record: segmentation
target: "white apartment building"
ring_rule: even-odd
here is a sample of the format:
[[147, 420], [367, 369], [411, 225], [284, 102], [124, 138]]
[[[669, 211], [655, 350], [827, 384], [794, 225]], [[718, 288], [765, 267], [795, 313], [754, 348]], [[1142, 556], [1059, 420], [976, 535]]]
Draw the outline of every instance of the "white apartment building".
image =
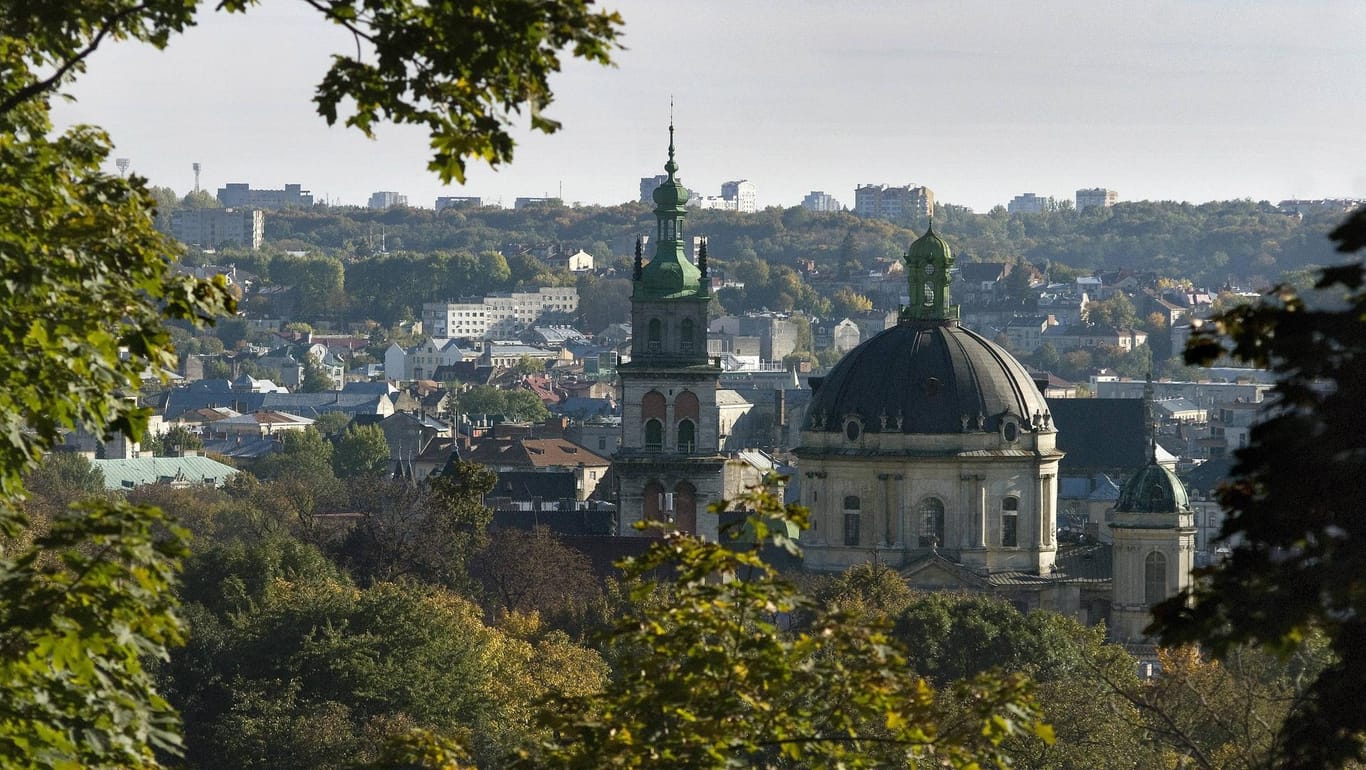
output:
[[248, 183], [228, 183], [217, 191], [217, 198], [224, 207], [243, 207], [247, 206], [265, 209], [295, 208], [306, 208], [313, 206], [313, 198], [310, 192], [302, 189], [301, 184], [286, 184], [283, 189], [261, 189], [251, 188]]
[[396, 207], [407, 206], [407, 197], [399, 192], [391, 191], [376, 191], [370, 197], [368, 203], [368, 208], [381, 210]]
[[819, 212], [839, 211], [843, 210], [842, 204], [832, 196], [822, 191], [812, 191], [802, 200], [801, 205], [808, 210]]
[[909, 216], [932, 216], [934, 209], [934, 193], [928, 187], [911, 185], [896, 187], [869, 184], [858, 186], [855, 191], [854, 213], [859, 216], [899, 220]]
[[1084, 211], [1090, 208], [1112, 206], [1119, 201], [1117, 191], [1104, 188], [1077, 189], [1075, 206], [1077, 211]]
[[1035, 214], [1048, 212], [1056, 210], [1057, 206], [1053, 198], [1045, 196], [1040, 196], [1031, 192], [1017, 195], [1007, 204], [1008, 213], [1016, 213]]
[[754, 183], [747, 180], [737, 180], [723, 183], [721, 187], [721, 197], [726, 200], [734, 202], [734, 210], [743, 213], [753, 213], [757, 211], [757, 189]]
[[467, 299], [456, 302], [424, 303], [422, 314], [423, 325], [435, 338], [513, 339], [532, 326], [539, 325], [544, 317], [577, 313], [578, 297], [576, 287], [543, 287], [533, 292], [516, 292], [492, 294], [479, 299]]

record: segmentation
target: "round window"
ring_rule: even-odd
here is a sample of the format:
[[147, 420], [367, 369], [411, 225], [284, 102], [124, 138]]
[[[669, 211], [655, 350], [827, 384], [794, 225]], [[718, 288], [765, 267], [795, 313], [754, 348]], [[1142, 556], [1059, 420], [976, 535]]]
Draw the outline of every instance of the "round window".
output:
[[1019, 425], [1013, 420], [1005, 420], [1002, 426], [1002, 435], [1006, 442], [1014, 443], [1019, 438]]
[[852, 418], [847, 420], [844, 427], [846, 436], [848, 440], [853, 441], [858, 440], [861, 434], [862, 428], [861, 423], [856, 419]]

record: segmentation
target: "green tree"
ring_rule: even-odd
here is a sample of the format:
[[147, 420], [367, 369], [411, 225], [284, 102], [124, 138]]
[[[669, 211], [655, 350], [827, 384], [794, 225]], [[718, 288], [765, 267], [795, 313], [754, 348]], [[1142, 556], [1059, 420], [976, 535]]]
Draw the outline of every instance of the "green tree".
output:
[[373, 478], [353, 486], [353, 505], [363, 517], [347, 534], [338, 551], [341, 561], [352, 575], [362, 583], [413, 578], [466, 591], [474, 587], [469, 572], [470, 559], [487, 543], [486, 531], [492, 520], [492, 511], [483, 504], [484, 495], [494, 488], [496, 474], [475, 463], [457, 462], [447, 473], [418, 485], [402, 479], [386, 480]]
[[[1321, 270], [1313, 302], [1287, 285], [1278, 286], [1260, 303], [1231, 308], [1193, 336], [1185, 354], [1187, 362], [1206, 365], [1224, 354], [1272, 370], [1279, 378], [1260, 420], [1250, 431], [1248, 446], [1236, 452], [1232, 480], [1220, 489], [1220, 502], [1228, 513], [1220, 537], [1231, 543], [1232, 556], [1216, 567], [1200, 571], [1192, 588], [1156, 608], [1154, 629], [1168, 642], [1201, 642], [1219, 656], [1248, 641], [1284, 652], [1296, 648], [1312, 629], [1321, 629], [1337, 659], [1314, 679], [1307, 706], [1291, 716], [1282, 767], [1326, 769], [1348, 759], [1366, 759], [1366, 717], [1355, 696], [1366, 683], [1366, 511], [1359, 503], [1366, 494], [1366, 453], [1361, 436], [1359, 414], [1366, 388], [1366, 268], [1359, 262]], [[1358, 211], [1332, 235], [1343, 252], [1366, 247], [1366, 212]]]
[[[617, 659], [628, 662], [600, 693], [556, 700], [541, 714], [551, 737], [522, 758], [527, 767], [585, 768], [880, 767], [927, 763], [958, 767], [977, 767], [1005, 761], [1000, 743], [1018, 732], [1046, 734], [1022, 678], [986, 676], [954, 688], [954, 698], [971, 706], [952, 714], [927, 682], [907, 670], [903, 652], [877, 624], [854, 614], [820, 608], [780, 577], [759, 557], [760, 546], [769, 543], [796, 549], [791, 536], [806, 519], [804, 508], [784, 506], [779, 494], [760, 488], [731, 503], [717, 503], [711, 510], [754, 509], [745, 527], [746, 543], [720, 544], [677, 533], [667, 535], [640, 558], [627, 561], [627, 572], [639, 581], [610, 641]], [[781, 619], [798, 611], [814, 613], [812, 624], [799, 632], [784, 631]], [[644, 577], [660, 569], [676, 576], [662, 595]]]
[[[0, 4], [0, 274], [6, 277], [0, 292], [0, 532], [14, 538], [24, 530], [22, 478], [69, 429], [81, 427], [138, 438], [146, 433], [146, 412], [120, 397], [119, 390], [137, 391], [143, 371], [175, 368], [168, 318], [199, 323], [233, 312], [231, 295], [223, 281], [203, 282], [173, 273], [168, 257], [175, 249], [154, 230], [154, 202], [141, 180], [104, 174], [111, 142], [88, 125], [55, 131], [47, 106], [82, 70], [104, 40], [135, 40], [161, 47], [195, 21], [200, 4], [191, 0], [3, 0]], [[14, 766], [146, 767], [153, 747], [174, 748], [173, 718], [142, 669], [142, 659], [157, 657], [180, 636], [168, 589], [182, 545], [175, 533], [155, 539], [156, 511], [103, 502], [56, 526], [38, 546], [57, 556], [40, 567], [37, 550], [23, 549], [0, 556], [0, 753]], [[560, 67], [560, 51], [606, 64], [621, 19], [614, 13], [591, 11], [584, 0], [500, 0], [477, 7], [396, 0], [357, 2], [312, 3], [327, 18], [368, 43], [369, 56], [336, 56], [315, 97], [323, 117], [335, 123], [342, 103], [352, 110], [344, 121], [368, 134], [382, 121], [423, 125], [432, 137], [432, 168], [445, 180], [462, 180], [468, 157], [499, 164], [512, 158], [509, 114], [530, 106], [532, 128], [551, 132], [558, 126], [540, 112], [551, 99], [547, 78]], [[218, 9], [244, 11], [249, 0], [227, 0]]]
[[303, 377], [299, 387], [300, 392], [309, 393], [317, 393], [335, 389], [335, 384], [326, 369], [320, 361], [311, 355], [303, 355]]
[[352, 425], [336, 441], [331, 460], [334, 474], [341, 479], [383, 476], [390, 468], [390, 449], [382, 429], [377, 425], [358, 426]]

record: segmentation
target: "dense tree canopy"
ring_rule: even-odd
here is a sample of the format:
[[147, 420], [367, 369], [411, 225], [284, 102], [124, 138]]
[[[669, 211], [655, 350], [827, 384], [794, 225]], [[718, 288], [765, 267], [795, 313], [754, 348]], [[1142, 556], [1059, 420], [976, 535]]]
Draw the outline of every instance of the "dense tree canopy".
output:
[[[1220, 489], [1220, 501], [1228, 512], [1220, 536], [1232, 543], [1231, 557], [1216, 567], [1200, 571], [1194, 587], [1158, 608], [1156, 628], [1167, 641], [1202, 641], [1219, 654], [1250, 640], [1283, 652], [1294, 648], [1314, 629], [1322, 629], [1338, 659], [1315, 678], [1307, 707], [1293, 715], [1285, 767], [1328, 768], [1348, 757], [1366, 758], [1366, 713], [1359, 707], [1358, 694], [1366, 682], [1366, 508], [1366, 442], [1362, 439], [1360, 411], [1366, 396], [1366, 270], [1360, 261], [1323, 271], [1310, 297], [1285, 284], [1272, 291], [1261, 303], [1234, 308], [1193, 339], [1185, 355], [1191, 363], [1206, 363], [1224, 354], [1270, 369], [1280, 376], [1259, 422], [1250, 430], [1248, 446], [1237, 451], [1232, 480]], [[1366, 246], [1366, 212], [1359, 212], [1333, 235], [1345, 252]]]

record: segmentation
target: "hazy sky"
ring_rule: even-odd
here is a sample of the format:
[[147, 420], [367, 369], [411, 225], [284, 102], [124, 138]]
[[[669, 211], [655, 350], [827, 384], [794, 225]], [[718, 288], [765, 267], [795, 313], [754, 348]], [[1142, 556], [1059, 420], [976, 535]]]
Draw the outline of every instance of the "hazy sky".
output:
[[1109, 186], [1127, 200], [1366, 196], [1366, 3], [1310, 0], [1152, 0], [1140, 3], [972, 0], [857, 2], [709, 0], [608, 0], [627, 21], [615, 69], [572, 63], [551, 82], [557, 99], [546, 113], [566, 126], [552, 137], [522, 131], [514, 163], [495, 172], [474, 165], [467, 186], [445, 188], [426, 170], [427, 140], [419, 131], [387, 128], [372, 142], [342, 128], [328, 129], [309, 101], [333, 51], [354, 50], [348, 35], [323, 23], [300, 1], [266, 0], [246, 16], [205, 13], [202, 24], [161, 52], [138, 45], [109, 46], [96, 54], [59, 118], [103, 125], [136, 172], [183, 193], [193, 186], [192, 162], [202, 163], [201, 186], [212, 192], [228, 181], [275, 189], [293, 181], [334, 203], [363, 205], [372, 191], [394, 190], [429, 208], [438, 195], [477, 195], [510, 206], [515, 196], [562, 195], [569, 202], [613, 204], [637, 198], [639, 178], [663, 172], [671, 96], [675, 99], [679, 174], [693, 191], [715, 195], [730, 178], [755, 182], [761, 205], [795, 206], [810, 190], [824, 190], [851, 206], [854, 187], [861, 183], [927, 184], [940, 200], [986, 210], [1024, 191], [1069, 198], [1078, 187]]

